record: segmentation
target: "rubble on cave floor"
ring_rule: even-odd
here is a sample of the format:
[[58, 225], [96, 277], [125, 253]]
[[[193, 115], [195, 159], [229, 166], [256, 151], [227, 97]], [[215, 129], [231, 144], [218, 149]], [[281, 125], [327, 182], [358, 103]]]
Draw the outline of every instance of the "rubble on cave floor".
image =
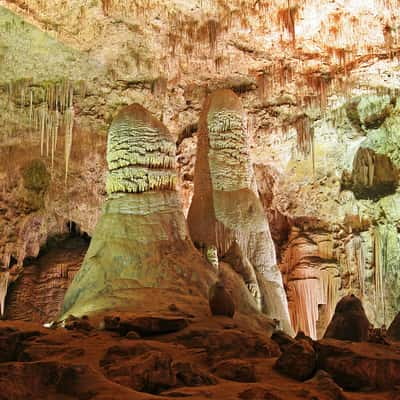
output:
[[[302, 399], [336, 400], [349, 399], [400, 399], [400, 345], [393, 342], [387, 345], [366, 342], [358, 343], [328, 339], [316, 341], [300, 336], [280, 352], [279, 345], [264, 331], [250, 324], [238, 313], [234, 319], [223, 317], [180, 317], [179, 305], [171, 307], [170, 316], [155, 315], [147, 316], [110, 314], [104, 323], [88, 318], [67, 320], [66, 328], [47, 329], [33, 322], [0, 321], [0, 399], [170, 399], [175, 398], [208, 399], [270, 399], [279, 400]], [[301, 376], [304, 381], [288, 378], [288, 370], [299, 368], [310, 367], [303, 361], [314, 358], [313, 365], [308, 374]], [[297, 360], [284, 359], [293, 346], [302, 350], [297, 352]], [[149, 325], [151, 319], [154, 331], [142, 336]], [[278, 360], [283, 365], [287, 368], [275, 368]], [[163, 327], [173, 325], [173, 329], [164, 331]]]

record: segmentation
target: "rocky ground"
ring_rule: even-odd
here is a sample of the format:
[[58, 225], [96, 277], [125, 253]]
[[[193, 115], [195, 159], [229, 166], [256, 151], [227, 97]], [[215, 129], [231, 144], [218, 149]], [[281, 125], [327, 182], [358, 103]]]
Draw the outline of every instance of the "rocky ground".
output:
[[315, 342], [306, 337], [290, 338], [281, 333], [275, 333], [271, 339], [266, 331], [256, 327], [239, 314], [232, 319], [225, 317], [210, 317], [206, 309], [202, 319], [180, 312], [180, 305], [171, 306], [168, 315], [111, 315], [103, 321], [69, 319], [65, 328], [46, 329], [36, 323], [0, 321], [0, 365], [1, 399], [13, 400], [26, 399], [158, 399], [164, 398], [270, 400], [307, 399], [312, 400], [400, 399], [400, 346], [396, 344], [353, 343], [327, 339]]

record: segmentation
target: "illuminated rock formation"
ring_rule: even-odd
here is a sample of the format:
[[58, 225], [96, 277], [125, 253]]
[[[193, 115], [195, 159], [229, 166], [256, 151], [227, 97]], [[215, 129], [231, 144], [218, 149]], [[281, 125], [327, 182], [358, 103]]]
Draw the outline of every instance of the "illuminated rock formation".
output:
[[349, 295], [342, 298], [338, 303], [335, 310], [335, 313], [324, 335], [325, 338], [332, 338], [342, 340], [356, 341], [359, 342], [368, 340], [369, 329], [371, 325], [366, 315], [360, 299], [353, 295]]
[[327, 261], [333, 259], [333, 240], [328, 236], [309, 233], [300, 233], [297, 227], [293, 227], [289, 237], [289, 245], [284, 254], [281, 266], [284, 273], [288, 296], [289, 309], [293, 328], [296, 334], [301, 331], [312, 338], [317, 339], [319, 325], [327, 324], [331, 318], [338, 298], [338, 290], [340, 286], [340, 278], [337, 267]]
[[207, 254], [210, 248], [216, 248], [220, 259], [224, 257], [229, 262], [230, 257], [236, 259], [235, 268], [241, 275], [256, 299], [259, 308], [269, 316], [280, 320], [283, 328], [287, 331], [291, 331], [288, 312], [286, 295], [283, 287], [281, 274], [276, 265], [275, 250], [266, 218], [258, 195], [252, 166], [250, 158], [244, 119], [244, 112], [239, 99], [231, 90], [218, 90], [207, 98], [200, 121], [194, 184], [194, 194], [188, 217], [189, 226], [193, 242]]
[[169, 305], [183, 297], [188, 301], [188, 296], [202, 296], [206, 302], [208, 288], [213, 276], [212, 271], [197, 253], [190, 239], [178, 195], [175, 189], [176, 176], [175, 161], [175, 144], [167, 129], [144, 108], [135, 104], [122, 109], [113, 121], [109, 130], [107, 153], [107, 159], [109, 171], [107, 179], [108, 199], [105, 204], [83, 264], [67, 292], [64, 301], [63, 314], [84, 315], [106, 310], [165, 310]]
[[0, 274], [0, 318], [3, 317], [5, 309], [5, 300], [7, 293], [8, 284], [9, 276], [9, 271], [1, 271]]
[[65, 294], [75, 275], [79, 270], [88, 246], [85, 240], [75, 237], [71, 237], [64, 240], [57, 241], [57, 246], [50, 242], [47, 246], [47, 250], [35, 260], [25, 264], [23, 272], [19, 278], [14, 282], [10, 288], [6, 304], [6, 317], [10, 320], [19, 320], [40, 322], [45, 323], [55, 319], [60, 312]]

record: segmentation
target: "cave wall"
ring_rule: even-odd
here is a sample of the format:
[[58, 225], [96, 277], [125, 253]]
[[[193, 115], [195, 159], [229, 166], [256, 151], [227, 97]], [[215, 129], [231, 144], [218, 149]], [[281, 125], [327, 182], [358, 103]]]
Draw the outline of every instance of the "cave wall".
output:
[[[254, 11], [242, 10], [243, 18], [238, 17], [236, 3], [232, 1], [232, 20], [227, 24], [223, 8], [216, 14], [202, 14], [199, 1], [189, 6], [171, 1], [168, 11], [156, 6], [129, 9], [130, 2], [93, 2], [80, 6], [59, 0], [51, 3], [31, 1], [1, 1], [0, 6], [0, 102], [2, 110], [0, 121], [0, 259], [3, 267], [11, 267], [13, 280], [19, 275], [26, 257], [36, 257], [49, 237], [67, 231], [67, 221], [75, 221], [82, 232], [92, 234], [105, 198], [105, 154], [107, 126], [121, 106], [135, 102], [142, 104], [166, 125], [176, 139], [179, 176], [179, 190], [186, 214], [192, 197], [198, 118], [206, 94], [218, 88], [230, 88], [239, 95], [246, 111], [251, 153], [261, 198], [269, 221], [289, 299], [294, 325], [315, 336], [321, 334], [329, 319], [336, 301], [345, 294], [354, 293], [362, 297], [370, 320], [378, 325], [389, 324], [399, 306], [398, 286], [398, 169], [400, 160], [398, 149], [399, 108], [396, 89], [400, 81], [400, 73], [388, 42], [367, 9], [359, 11], [357, 29], [369, 24], [371, 33], [363, 33], [371, 46], [377, 46], [382, 57], [344, 60], [335, 52], [315, 49], [307, 32], [307, 8], [297, 23], [296, 45], [291, 30], [277, 21], [268, 26], [262, 23], [262, 1]], [[338, 13], [344, 25], [352, 11], [324, 3], [319, 12], [331, 22]], [[348, 70], [349, 77], [344, 92], [323, 82], [335, 79], [329, 65], [334, 65], [339, 75]], [[393, 47], [397, 39], [393, 30]]]

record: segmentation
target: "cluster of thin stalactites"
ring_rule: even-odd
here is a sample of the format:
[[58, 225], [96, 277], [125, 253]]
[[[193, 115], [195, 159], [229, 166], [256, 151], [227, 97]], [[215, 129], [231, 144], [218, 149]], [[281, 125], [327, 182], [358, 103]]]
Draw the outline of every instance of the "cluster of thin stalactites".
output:
[[10, 125], [8, 134], [14, 135], [13, 129], [22, 129], [37, 137], [40, 142], [40, 155], [49, 159], [52, 170], [54, 165], [57, 150], [60, 146], [60, 137], [64, 142], [65, 178], [66, 181], [68, 176], [70, 155], [71, 155], [74, 121], [74, 94], [77, 93], [84, 98], [86, 91], [86, 86], [81, 82], [74, 87], [73, 83], [68, 80], [61, 80], [57, 82], [38, 85], [26, 80], [22, 80], [9, 83], [6, 88], [8, 100], [7, 99], [6, 111], [17, 116], [20, 122], [20, 126], [14, 125]]

